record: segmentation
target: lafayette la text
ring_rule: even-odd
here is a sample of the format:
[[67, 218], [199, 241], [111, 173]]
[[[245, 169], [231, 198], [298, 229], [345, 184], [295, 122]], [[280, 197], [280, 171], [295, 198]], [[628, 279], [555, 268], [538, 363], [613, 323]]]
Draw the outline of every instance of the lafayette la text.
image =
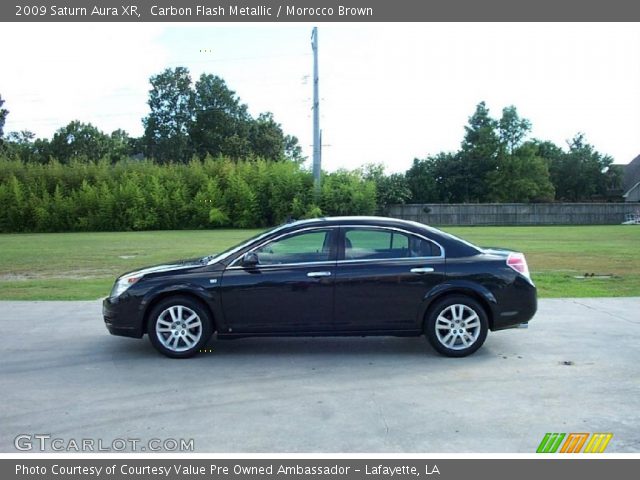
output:
[[[65, 465], [54, 464], [50, 468], [41, 465], [31, 466], [16, 464], [15, 475], [54, 475], [77, 476], [86, 475], [98, 478], [102, 475], [110, 476], [116, 473], [126, 476], [151, 475], [165, 477], [172, 475], [190, 476], [262, 475], [313, 475], [346, 476], [352, 472], [362, 472], [362, 470], [352, 466], [340, 465], [271, 465], [261, 466], [236, 464], [232, 466], [211, 464], [210, 466], [175, 464], [171, 466], [157, 465], [130, 465], [126, 464], [107, 466]], [[387, 477], [404, 476], [409, 475], [420, 476], [421, 471], [417, 466], [397, 465], [364, 465], [364, 474]], [[426, 475], [441, 474], [437, 464], [425, 464], [424, 472]]]

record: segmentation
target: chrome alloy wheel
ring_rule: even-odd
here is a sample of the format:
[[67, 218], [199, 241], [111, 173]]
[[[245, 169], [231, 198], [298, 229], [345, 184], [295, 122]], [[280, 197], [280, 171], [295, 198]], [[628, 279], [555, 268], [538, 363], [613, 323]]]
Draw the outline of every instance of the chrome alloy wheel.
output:
[[175, 352], [182, 352], [191, 349], [199, 342], [203, 332], [203, 327], [200, 317], [191, 309], [182, 305], [173, 305], [160, 313], [156, 322], [155, 331], [157, 338], [164, 347]]
[[444, 346], [453, 350], [462, 350], [471, 346], [478, 340], [481, 330], [481, 325], [479, 315], [470, 307], [463, 304], [453, 304], [442, 310], [436, 319], [435, 330], [438, 341]]

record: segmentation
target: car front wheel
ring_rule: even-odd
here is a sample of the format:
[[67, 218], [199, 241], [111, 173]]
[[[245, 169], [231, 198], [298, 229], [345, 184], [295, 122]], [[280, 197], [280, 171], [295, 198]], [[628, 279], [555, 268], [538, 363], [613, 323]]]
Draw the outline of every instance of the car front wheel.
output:
[[206, 343], [212, 335], [212, 322], [208, 312], [204, 306], [196, 300], [185, 296], [175, 296], [166, 299], [158, 303], [150, 313], [147, 328], [150, 341], [157, 350], [167, 356], [174, 358], [186, 358], [195, 355]]
[[425, 324], [425, 333], [431, 345], [441, 354], [452, 357], [462, 357], [472, 354], [481, 347], [486, 338], [488, 330], [488, 322], [487, 315], [483, 307], [474, 299], [464, 296], [449, 296], [437, 302], [429, 309]]

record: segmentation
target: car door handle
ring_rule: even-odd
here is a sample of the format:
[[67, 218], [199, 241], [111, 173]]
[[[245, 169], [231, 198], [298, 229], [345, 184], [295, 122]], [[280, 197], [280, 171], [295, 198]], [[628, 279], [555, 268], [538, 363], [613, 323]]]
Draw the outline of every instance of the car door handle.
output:
[[313, 271], [315, 272], [311, 272], [307, 273], [307, 276], [310, 277], [314, 278], [319, 277], [326, 277], [331, 276], [331, 272], [329, 271]]
[[413, 268], [409, 271], [411, 271], [411, 273], [416, 273], [420, 274], [434, 272], [434, 268], [430, 267], [416, 267], [418, 268]]

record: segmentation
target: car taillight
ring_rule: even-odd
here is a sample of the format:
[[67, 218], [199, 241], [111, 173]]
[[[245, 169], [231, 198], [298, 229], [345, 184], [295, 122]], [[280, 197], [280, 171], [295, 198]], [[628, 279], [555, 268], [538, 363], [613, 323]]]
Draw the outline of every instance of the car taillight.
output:
[[509, 267], [525, 276], [530, 279], [530, 274], [526, 260], [524, 254], [520, 253], [511, 253], [508, 257], [506, 262]]

